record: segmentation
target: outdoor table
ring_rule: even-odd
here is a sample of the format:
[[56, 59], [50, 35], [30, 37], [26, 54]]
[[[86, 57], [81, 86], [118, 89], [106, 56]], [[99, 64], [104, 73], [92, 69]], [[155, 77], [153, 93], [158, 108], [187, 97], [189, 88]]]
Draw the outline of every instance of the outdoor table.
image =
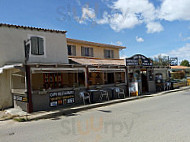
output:
[[100, 92], [100, 93], [105, 90], [99, 90], [91, 89], [93, 90], [88, 90], [88, 91], [90, 94], [91, 103], [95, 103], [94, 98], [94, 93], [96, 92]]
[[111, 98], [112, 100], [116, 98], [114, 97], [115, 89], [119, 87], [109, 87], [111, 88], [108, 88], [109, 91], [110, 89], [112, 93]]

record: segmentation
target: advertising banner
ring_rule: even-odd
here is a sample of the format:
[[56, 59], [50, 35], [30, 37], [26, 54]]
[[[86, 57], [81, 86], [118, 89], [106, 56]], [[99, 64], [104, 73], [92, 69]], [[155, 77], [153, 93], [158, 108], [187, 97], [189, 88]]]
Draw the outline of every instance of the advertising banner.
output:
[[130, 96], [138, 96], [138, 82], [133, 82], [129, 83], [129, 90]]
[[63, 106], [61, 105], [71, 104], [75, 103], [75, 91], [71, 90], [69, 90], [67, 91], [51, 92], [49, 94], [50, 103], [50, 107]]

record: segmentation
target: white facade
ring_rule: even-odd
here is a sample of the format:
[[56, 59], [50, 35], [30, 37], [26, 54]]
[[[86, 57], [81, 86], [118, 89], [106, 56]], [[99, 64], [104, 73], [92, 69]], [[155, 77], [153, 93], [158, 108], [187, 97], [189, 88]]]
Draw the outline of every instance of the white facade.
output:
[[4, 66], [5, 64], [20, 63], [24, 63], [25, 59], [24, 46], [24, 40], [30, 39], [31, 36], [35, 36], [42, 37], [44, 40], [44, 55], [31, 55], [31, 49], [30, 52], [30, 57], [28, 62], [31, 63], [68, 63], [68, 59], [67, 48], [66, 38], [64, 33], [53, 32], [33, 29], [34, 30], [28, 29], [4, 26], [0, 26], [0, 67]]
[[11, 75], [14, 71], [13, 67], [11, 65], [18, 64], [16, 63], [23, 64], [25, 63], [25, 59], [24, 40], [32, 39], [30, 38], [33, 36], [43, 38], [44, 55], [32, 55], [31, 52], [31, 40], [29, 40], [30, 46], [29, 58], [28, 63], [59, 64], [67, 64], [68, 62], [67, 45], [65, 33], [64, 31], [59, 31], [42, 29], [26, 27], [16, 26], [12, 25], [0, 24], [0, 109], [1, 109], [13, 106], [13, 97], [11, 91], [12, 87], [11, 82], [12, 75]]

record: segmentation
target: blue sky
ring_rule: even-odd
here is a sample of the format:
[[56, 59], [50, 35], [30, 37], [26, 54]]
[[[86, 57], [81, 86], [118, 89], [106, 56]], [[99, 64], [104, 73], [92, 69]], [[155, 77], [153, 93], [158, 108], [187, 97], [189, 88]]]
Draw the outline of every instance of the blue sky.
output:
[[31, 0], [0, 0], [0, 22], [3, 23], [14, 24], [38, 27], [53, 29], [64, 30], [68, 31], [67, 37], [71, 38], [91, 41], [118, 45], [127, 46], [126, 50], [122, 50], [120, 54], [122, 58], [132, 56], [133, 54], [140, 53], [150, 57], [161, 54], [164, 55], [168, 55], [172, 57], [177, 57], [181, 60], [186, 59], [190, 60], [190, 0], [182, 0], [178, 1], [170, 0]]

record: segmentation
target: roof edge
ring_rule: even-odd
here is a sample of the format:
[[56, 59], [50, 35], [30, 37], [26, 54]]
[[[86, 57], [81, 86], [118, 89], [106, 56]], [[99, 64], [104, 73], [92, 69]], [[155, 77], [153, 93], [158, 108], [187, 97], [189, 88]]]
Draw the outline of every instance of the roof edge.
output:
[[34, 30], [48, 32], [52, 32], [65, 34], [67, 31], [56, 30], [50, 29], [40, 28], [29, 26], [24, 26], [16, 25], [12, 24], [0, 23], [0, 27], [16, 28], [19, 29], [17, 28], [25, 29]]
[[128, 48], [124, 46], [120, 46], [109, 44], [100, 43], [88, 41], [75, 39], [67, 38], [67, 42], [79, 43], [88, 45], [92, 45], [101, 47], [105, 47], [116, 48], [123, 49]]

